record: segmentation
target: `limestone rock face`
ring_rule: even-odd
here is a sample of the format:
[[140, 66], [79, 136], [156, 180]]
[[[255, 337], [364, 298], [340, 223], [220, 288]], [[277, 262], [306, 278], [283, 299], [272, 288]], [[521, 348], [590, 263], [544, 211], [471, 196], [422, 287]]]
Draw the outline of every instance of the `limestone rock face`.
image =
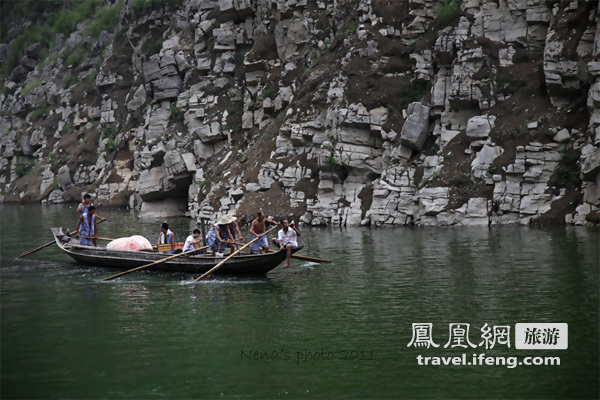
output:
[[[0, 96], [0, 202], [42, 201], [48, 203], [72, 200], [75, 192], [91, 191], [99, 204], [134, 207], [150, 218], [180, 215], [213, 220], [229, 212], [248, 220], [260, 207], [273, 217], [286, 216], [310, 225], [376, 225], [461, 226], [545, 223], [549, 220], [581, 225], [595, 224], [600, 207], [600, 40], [597, 2], [525, 0], [493, 1], [463, 0], [447, 27], [436, 9], [441, 3], [433, 0], [384, 1], [230, 0], [197, 0], [176, 8], [177, 2], [165, 2], [141, 16], [125, 6], [112, 27], [92, 38], [87, 19], [68, 34], [55, 35], [52, 48], [41, 42], [14, 53], [10, 45], [0, 43], [0, 62], [10, 64]], [[8, 44], [32, 21], [9, 21], [6, 31]], [[110, 8], [121, 2], [103, 2]]]
[[168, 50], [160, 55], [153, 55], [147, 62], [143, 64], [143, 71], [147, 80], [153, 88], [154, 96], [154, 101], [176, 98], [179, 94], [183, 86], [183, 81], [177, 66], [174, 50]]

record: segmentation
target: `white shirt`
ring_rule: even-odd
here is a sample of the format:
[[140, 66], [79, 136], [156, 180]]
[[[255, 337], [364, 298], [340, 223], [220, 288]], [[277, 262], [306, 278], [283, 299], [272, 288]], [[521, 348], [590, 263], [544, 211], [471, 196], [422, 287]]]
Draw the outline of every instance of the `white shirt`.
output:
[[297, 240], [297, 235], [295, 231], [295, 230], [290, 227], [289, 226], [287, 233], [284, 232], [284, 229], [279, 230], [278, 235], [278, 240], [284, 244], [286, 243], [290, 243], [295, 247], [299, 246], [298, 245]]
[[173, 232], [169, 229], [167, 229], [167, 233], [165, 237], [165, 235], [161, 230], [160, 235], [160, 240], [161, 244], [168, 244], [168, 237], [170, 236], [172, 242], [172, 238]]
[[190, 242], [195, 242], [201, 239], [200, 238], [199, 236], [198, 239], [196, 239], [192, 236], [194, 235], [191, 235], [186, 238], [185, 243], [182, 249], [182, 252], [193, 250], [194, 248], [193, 244]]

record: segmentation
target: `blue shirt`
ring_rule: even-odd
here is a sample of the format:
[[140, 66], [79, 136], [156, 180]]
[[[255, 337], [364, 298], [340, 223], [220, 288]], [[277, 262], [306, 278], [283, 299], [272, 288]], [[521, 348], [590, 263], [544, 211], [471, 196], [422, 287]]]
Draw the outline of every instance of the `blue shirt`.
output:
[[87, 214], [89, 207], [94, 206], [94, 204], [92, 203], [90, 203], [90, 206], [86, 206], [85, 203], [82, 203], [82, 207], [80, 213], [82, 215]]

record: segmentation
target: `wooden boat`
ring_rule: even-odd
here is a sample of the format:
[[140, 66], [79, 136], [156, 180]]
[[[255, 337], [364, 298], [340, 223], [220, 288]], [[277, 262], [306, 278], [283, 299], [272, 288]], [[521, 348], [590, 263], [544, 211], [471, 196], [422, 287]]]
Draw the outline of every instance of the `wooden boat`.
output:
[[[66, 253], [78, 262], [86, 265], [126, 270], [154, 262], [173, 255], [148, 251], [130, 251], [112, 250], [102, 247], [84, 246], [80, 245], [78, 240], [69, 236], [63, 232], [62, 228], [51, 228], [57, 245]], [[266, 274], [284, 261], [286, 257], [286, 249], [265, 254], [252, 254], [246, 253], [235, 256], [218, 269], [214, 274]], [[221, 257], [214, 257], [210, 255], [182, 256], [148, 268], [147, 270], [199, 274], [205, 273], [225, 258], [227, 254]], [[292, 252], [298, 252], [304, 246], [300, 246]]]

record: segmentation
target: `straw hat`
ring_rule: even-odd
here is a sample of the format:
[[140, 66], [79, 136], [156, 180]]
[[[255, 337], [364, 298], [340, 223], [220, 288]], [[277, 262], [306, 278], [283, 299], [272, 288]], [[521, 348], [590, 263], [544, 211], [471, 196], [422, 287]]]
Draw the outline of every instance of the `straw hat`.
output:
[[226, 225], [232, 223], [236, 218], [229, 214], [228, 214], [224, 216], [217, 222], [217, 224], [222, 225]]
[[231, 222], [235, 221], [236, 219], [237, 221], [237, 217], [236, 217], [232, 214], [228, 214], [225, 216], [229, 216], [227, 217], [231, 218], [232, 221]]

